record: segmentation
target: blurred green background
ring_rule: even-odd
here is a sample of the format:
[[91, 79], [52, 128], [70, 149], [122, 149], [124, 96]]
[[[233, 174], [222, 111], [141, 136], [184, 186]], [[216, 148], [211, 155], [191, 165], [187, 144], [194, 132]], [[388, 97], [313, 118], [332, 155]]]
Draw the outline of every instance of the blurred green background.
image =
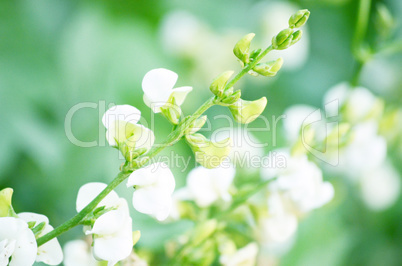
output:
[[[109, 182], [117, 174], [120, 163], [117, 150], [102, 145], [88, 148], [79, 147], [69, 142], [65, 132], [65, 117], [70, 108], [82, 102], [113, 104], [130, 104], [139, 108], [147, 121], [151, 120], [151, 113], [142, 100], [141, 80], [145, 73], [154, 68], [165, 67], [179, 74], [178, 86], [189, 85], [195, 87], [182, 109], [188, 115], [208, 97], [208, 85], [215, 76], [228, 69], [239, 70], [240, 66], [231, 54], [232, 47], [243, 34], [250, 32], [258, 33], [256, 38], [261, 44], [269, 32], [264, 32], [264, 22], [270, 15], [263, 12], [272, 1], [231, 1], [227, 0], [181, 1], [156, 0], [142, 1], [93, 1], [7, 0], [0, 3], [0, 188], [10, 187], [14, 189], [13, 205], [17, 212], [28, 211], [46, 214], [55, 227], [75, 214], [75, 197], [80, 186], [91, 181]], [[282, 258], [282, 265], [400, 265], [402, 261], [402, 200], [383, 212], [372, 212], [362, 204], [354, 189], [337, 177], [326, 176], [336, 186], [336, 197], [330, 205], [316, 211], [301, 221], [296, 242], [293, 249]], [[264, 116], [281, 115], [288, 106], [302, 103], [320, 107], [323, 95], [331, 86], [351, 78], [355, 64], [350, 50], [357, 10], [357, 0], [302, 0], [291, 2], [297, 7], [311, 10], [306, 43], [297, 44], [305, 47], [294, 56], [306, 57], [304, 61], [284, 70], [274, 79], [248, 77], [239, 84], [246, 100], [266, 96], [269, 102]], [[376, 58], [364, 69], [361, 82], [376, 94], [386, 99], [387, 104], [401, 105], [402, 100], [401, 54]], [[159, 224], [152, 219], [131, 210], [135, 228], [143, 233], [138, 247], [150, 249], [156, 254], [162, 251], [165, 240], [181, 232], [188, 223]], [[98, 108], [84, 108], [75, 113], [72, 120], [72, 131], [78, 140], [104, 142], [104, 132]], [[180, 11], [197, 19], [201, 34], [195, 34], [188, 48], [180, 38], [169, 37], [175, 26], [167, 23], [172, 13]], [[169, 133], [171, 126], [160, 116], [155, 116], [156, 138], [161, 141]], [[402, 13], [402, 2], [398, 0], [380, 1], [384, 3], [397, 18]], [[191, 150], [182, 142], [164, 152], [191, 156]], [[172, 169], [177, 179], [177, 187], [183, 186], [188, 168], [184, 172], [179, 166]], [[81, 236], [81, 227], [59, 237], [62, 243]], [[131, 192], [122, 185], [116, 190], [131, 202]], [[272, 139], [265, 131], [255, 135], [263, 142]], [[392, 158], [400, 172], [402, 167], [398, 151]], [[211, 116], [228, 111], [217, 107], [207, 111]], [[375, 38], [374, 25], [369, 26], [369, 38]], [[182, 49], [187, 48], [197, 55], [181, 53]], [[402, 37], [399, 26], [395, 36]], [[279, 133], [278, 143], [284, 143]]]

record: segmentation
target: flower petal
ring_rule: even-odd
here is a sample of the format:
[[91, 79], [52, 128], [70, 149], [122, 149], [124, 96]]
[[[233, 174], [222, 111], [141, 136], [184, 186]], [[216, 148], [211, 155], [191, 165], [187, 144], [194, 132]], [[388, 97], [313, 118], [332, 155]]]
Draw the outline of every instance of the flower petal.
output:
[[2, 217], [0, 220], [0, 239], [7, 239], [10, 241], [15, 240], [15, 247], [14, 251], [12, 255], [12, 259], [8, 266], [32, 265], [35, 261], [37, 250], [37, 246], [35, 237], [32, 231], [29, 229], [27, 224], [24, 220], [12, 217]]
[[[132, 250], [133, 245], [132, 230], [132, 220], [130, 217], [126, 217], [123, 221], [123, 223], [120, 222], [119, 230], [112, 236], [108, 235], [102, 236], [95, 236], [94, 243], [94, 248], [93, 250], [95, 257], [109, 262], [108, 265], [113, 265], [129, 256]], [[97, 220], [98, 224], [105, 222], [105, 223], [102, 227], [111, 225], [107, 220], [112, 217], [109, 214], [109, 217], [105, 217], [105, 219], [98, 221], [102, 216]], [[121, 218], [120, 214], [112, 211], [106, 214], [112, 213], [111, 215], [116, 217], [112, 219]]]
[[[148, 72], [144, 77], [142, 83], [142, 88], [148, 100], [148, 104], [157, 103], [166, 103], [170, 96], [172, 90], [177, 80], [178, 76], [175, 72], [162, 68], [154, 69]], [[150, 105], [147, 106], [151, 107]]]
[[141, 112], [136, 108], [130, 105], [117, 105], [108, 109], [105, 113], [102, 118], [102, 122], [107, 129], [117, 120], [128, 122], [134, 124], [135, 124], [140, 120], [141, 116]]
[[156, 218], [157, 220], [162, 221], [166, 219], [169, 215], [172, 204], [171, 193], [169, 193], [165, 190], [160, 188], [159, 189], [151, 188], [140, 188], [142, 189], [135, 190], [133, 194], [133, 205], [136, 210], [142, 213], [150, 215]]
[[181, 87], [173, 89], [172, 93], [171, 93], [170, 97], [174, 97], [177, 105], [180, 106], [182, 105], [188, 93], [192, 91], [193, 88], [189, 86], [183, 86], [185, 87]]
[[[107, 185], [103, 183], [97, 182], [91, 182], [93, 183], [88, 183], [84, 185], [80, 188], [77, 196], [76, 207], [77, 212], [79, 212], [93, 200], [101, 191], [107, 187]], [[98, 204], [98, 208], [100, 206], [112, 207], [118, 202], [119, 198], [119, 197], [116, 192], [112, 191]]]

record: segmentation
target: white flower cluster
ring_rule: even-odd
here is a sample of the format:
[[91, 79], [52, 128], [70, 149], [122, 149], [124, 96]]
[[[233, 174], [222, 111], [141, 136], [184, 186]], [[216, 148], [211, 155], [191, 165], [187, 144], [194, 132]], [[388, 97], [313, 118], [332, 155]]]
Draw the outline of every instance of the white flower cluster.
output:
[[47, 217], [43, 215], [29, 212], [15, 214], [11, 205], [12, 189], [7, 188], [0, 191], [0, 266], [25, 266], [33, 265], [35, 261], [44, 263], [50, 265], [57, 265], [61, 263], [63, 259], [63, 255], [61, 247], [57, 239], [55, 238], [48, 242], [38, 247], [36, 239], [44, 235], [53, 230]]
[[261, 175], [263, 179], [268, 179], [277, 178], [268, 185], [268, 197], [267, 199], [268, 215], [260, 220], [260, 224], [262, 232], [261, 239], [262, 243], [266, 244], [277, 243], [282, 243], [291, 239], [297, 228], [298, 218], [315, 209], [319, 208], [329, 202], [334, 197], [334, 189], [330, 182], [323, 182], [322, 172], [313, 162], [309, 161], [305, 155], [291, 155], [287, 150], [277, 150], [272, 152], [279, 154], [286, 159], [286, 164], [284, 167], [266, 168], [261, 168]]
[[383, 114], [383, 103], [381, 99], [375, 96], [368, 90], [362, 87], [353, 88], [346, 83], [342, 83], [335, 86], [328, 91], [324, 99], [325, 104], [338, 99], [341, 111], [342, 121], [352, 124], [350, 141], [345, 147], [341, 148], [339, 156], [340, 160], [339, 165], [335, 170], [343, 173], [360, 186], [361, 190], [361, 195], [363, 200], [368, 207], [373, 210], [382, 210], [391, 206], [397, 199], [400, 193], [401, 182], [398, 174], [391, 164], [387, 159], [387, 142], [384, 136], [379, 134], [380, 121]]
[[303, 130], [308, 132], [306, 125], [311, 128], [316, 142], [324, 142], [327, 148], [322, 161], [330, 160], [335, 156], [340, 160], [336, 166], [331, 166], [324, 163], [323, 167], [330, 171], [344, 175], [360, 187], [361, 197], [368, 207], [373, 210], [382, 210], [391, 206], [397, 199], [400, 193], [400, 179], [396, 171], [387, 159], [387, 139], [379, 133], [380, 122], [383, 114], [383, 103], [381, 99], [375, 96], [368, 90], [362, 87], [353, 88], [346, 82], [335, 86], [328, 91], [324, 98], [324, 105], [327, 116], [339, 115], [339, 123], [347, 124], [350, 129], [346, 135], [346, 140], [340, 141], [345, 138], [340, 131], [335, 137], [337, 138], [336, 146], [330, 146], [331, 125], [323, 117], [320, 122], [315, 121], [316, 114], [320, 114], [320, 110], [311, 106], [303, 105], [292, 106], [285, 111], [284, 129], [289, 142], [294, 144], [299, 140]]

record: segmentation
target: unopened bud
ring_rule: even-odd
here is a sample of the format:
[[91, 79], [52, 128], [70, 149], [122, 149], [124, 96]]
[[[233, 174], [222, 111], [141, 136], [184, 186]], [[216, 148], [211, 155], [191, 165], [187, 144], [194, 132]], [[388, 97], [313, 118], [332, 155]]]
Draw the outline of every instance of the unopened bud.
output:
[[237, 42], [233, 50], [234, 53], [236, 57], [246, 64], [250, 62], [250, 53], [249, 55], [250, 46], [251, 42], [255, 35], [254, 33], [250, 33], [246, 35], [241, 39]]
[[291, 45], [293, 45], [299, 41], [301, 39], [302, 35], [302, 31], [300, 30], [297, 31], [292, 34], [292, 38]]
[[290, 17], [289, 22], [289, 27], [292, 28], [297, 28], [301, 27], [305, 24], [309, 17], [310, 13], [307, 9], [303, 9], [298, 11]]
[[256, 72], [264, 76], [268, 76], [270, 77], [275, 76], [280, 69], [283, 64], [283, 60], [282, 58], [278, 58], [277, 60], [264, 63], [257, 64], [253, 69]]
[[185, 135], [188, 135], [193, 134], [200, 130], [203, 127], [207, 120], [207, 116], [205, 115], [195, 120], [185, 132]]
[[161, 108], [161, 112], [172, 124], [176, 125], [179, 123], [182, 112], [180, 107], [178, 105], [174, 104], [166, 104], [165, 106]]
[[266, 97], [263, 97], [259, 99], [254, 101], [247, 101], [240, 99], [235, 103], [229, 107], [230, 110], [235, 120], [239, 123], [247, 124], [255, 120], [264, 110], [266, 106], [267, 102], [267, 101]]
[[259, 49], [255, 49], [257, 50], [253, 50], [250, 54], [250, 60], [254, 60], [261, 52], [263, 50]]
[[138, 242], [141, 236], [141, 232], [138, 230], [132, 232], [133, 242], [133, 246]]
[[226, 71], [220, 75], [211, 83], [210, 88], [211, 92], [219, 97], [221, 97], [224, 90], [228, 81], [233, 74], [235, 72], [231, 71]]
[[13, 191], [14, 190], [10, 188], [6, 188], [0, 191], [0, 217], [8, 217], [12, 216], [13, 217], [17, 217], [16, 213], [14, 211], [11, 203]]
[[275, 36], [273, 37], [272, 42], [272, 47], [277, 50], [282, 50], [288, 48], [291, 44], [293, 38], [292, 33], [293, 35], [293, 29], [288, 28], [281, 31]]
[[224, 141], [213, 142], [209, 140], [200, 134], [195, 134], [191, 135], [186, 135], [186, 139], [194, 153], [196, 161], [206, 168], [210, 169], [218, 167], [222, 162], [223, 160], [227, 158], [230, 152], [231, 146], [231, 142], [230, 138], [223, 140]]
[[232, 94], [233, 95], [228, 96], [221, 100], [223, 101], [220, 101], [226, 105], [230, 105], [233, 104], [239, 100], [241, 96], [241, 92], [242, 91], [238, 90], [236, 91]]

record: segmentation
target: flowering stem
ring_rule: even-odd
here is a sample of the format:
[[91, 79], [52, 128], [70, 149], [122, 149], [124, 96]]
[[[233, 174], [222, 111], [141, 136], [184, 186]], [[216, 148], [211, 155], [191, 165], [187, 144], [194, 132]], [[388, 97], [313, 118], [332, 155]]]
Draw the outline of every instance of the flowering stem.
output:
[[44, 244], [50, 240], [56, 237], [78, 225], [85, 217], [89, 213], [93, 211], [103, 198], [104, 198], [123, 181], [128, 177], [129, 173], [120, 172], [112, 182], [93, 200], [83, 209], [73, 217], [45, 235], [37, 239], [37, 245], [40, 246]]
[[[156, 145], [146, 154], [137, 158], [134, 161], [125, 163], [122, 170], [102, 192], [83, 209], [73, 217], [45, 235], [37, 239], [38, 246], [42, 245], [65, 232], [80, 224], [85, 217], [94, 210], [99, 203], [104, 198], [130, 175], [130, 173], [145, 166], [150, 160], [165, 148], [173, 145], [177, 142], [184, 136], [184, 132], [190, 127], [193, 122], [197, 119], [207, 110], [211, 107], [216, 104], [216, 96], [210, 98], [196, 110], [194, 114], [183, 120], [177, 126], [168, 136], [166, 141], [162, 144]], [[262, 52], [254, 61], [249, 64], [240, 72], [227, 84], [226, 89], [231, 87], [241, 79], [246, 74], [269, 52], [273, 50], [272, 46], [270, 46]]]

